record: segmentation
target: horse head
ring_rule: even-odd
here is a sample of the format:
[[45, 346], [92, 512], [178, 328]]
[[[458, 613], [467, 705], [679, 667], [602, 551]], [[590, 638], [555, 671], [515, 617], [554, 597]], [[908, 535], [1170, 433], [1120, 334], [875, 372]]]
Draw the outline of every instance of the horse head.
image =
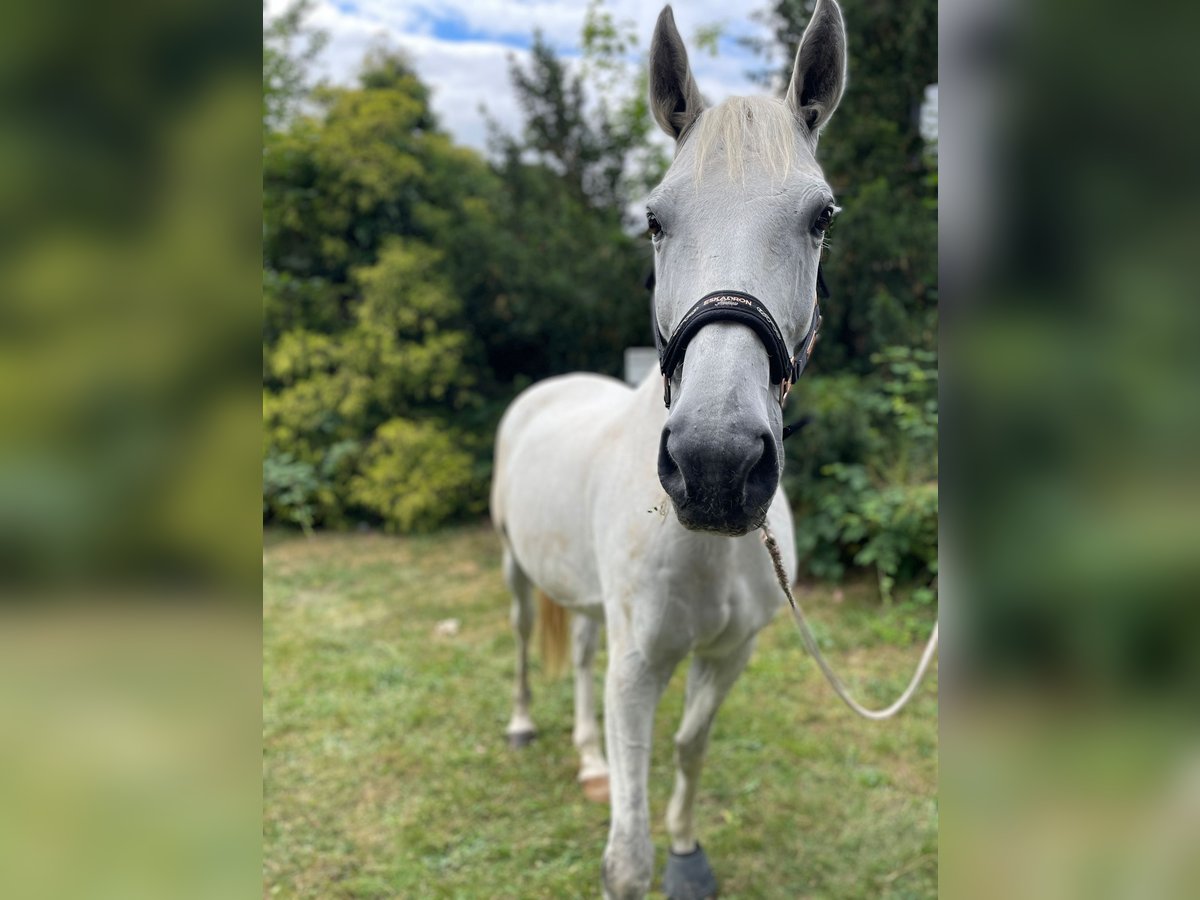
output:
[[650, 49], [650, 106], [657, 124], [677, 142], [673, 163], [646, 203], [655, 262], [655, 321], [663, 354], [668, 418], [660, 436], [658, 475], [683, 525], [693, 529], [740, 536], [759, 527], [776, 492], [783, 465], [782, 404], [795, 372], [792, 362], [816, 334], [818, 265], [824, 234], [838, 208], [815, 157], [818, 136], [842, 97], [846, 67], [845, 28], [835, 0], [819, 0], [797, 51], [794, 71], [784, 99], [735, 97], [707, 109], [694, 81], [670, 6], [660, 13]]

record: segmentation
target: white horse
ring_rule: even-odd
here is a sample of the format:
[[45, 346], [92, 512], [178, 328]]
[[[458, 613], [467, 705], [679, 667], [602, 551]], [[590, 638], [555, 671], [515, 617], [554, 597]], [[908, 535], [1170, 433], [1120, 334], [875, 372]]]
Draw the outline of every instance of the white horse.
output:
[[[579, 374], [549, 379], [525, 391], [506, 412], [498, 432], [491, 510], [503, 543], [504, 573], [514, 597], [513, 622], [518, 639], [515, 709], [507, 731], [512, 744], [521, 745], [533, 737], [526, 668], [535, 586], [573, 614], [573, 659], [576, 680], [575, 743], [581, 758], [580, 778], [593, 796], [610, 786], [612, 823], [601, 867], [604, 896], [635, 899], [648, 893], [655, 867], [646, 790], [653, 720], [662, 693], [678, 663], [691, 654], [683, 718], [675, 737], [677, 774], [665, 821], [671, 842], [664, 889], [672, 899], [713, 895], [717, 885], [694, 832], [693, 807], [709, 732], [717, 710], [752, 654], [756, 633], [772, 620], [783, 598], [766, 549], [755, 531], [766, 522], [779, 541], [790, 578], [795, 572], [792, 519], [779, 482], [783, 462], [781, 406], [792, 377], [777, 347], [805, 347], [815, 331], [817, 270], [823, 235], [837, 207], [814, 156], [819, 132], [835, 110], [845, 83], [845, 31], [835, 0], [820, 0], [802, 39], [786, 99], [734, 98], [705, 110], [669, 5], [658, 18], [650, 53], [650, 102], [656, 122], [677, 141], [675, 159], [646, 206], [656, 265], [655, 322], [678, 364], [666, 367], [669, 410], [664, 406], [664, 380], [650, 376], [635, 390], [607, 377]], [[591, 669], [600, 624], [607, 628], [609, 660], [605, 683], [605, 741], [597, 729]], [[731, 313], [705, 320], [680, 342], [697, 301], [715, 292], [718, 306], [758, 305], [738, 321]]]

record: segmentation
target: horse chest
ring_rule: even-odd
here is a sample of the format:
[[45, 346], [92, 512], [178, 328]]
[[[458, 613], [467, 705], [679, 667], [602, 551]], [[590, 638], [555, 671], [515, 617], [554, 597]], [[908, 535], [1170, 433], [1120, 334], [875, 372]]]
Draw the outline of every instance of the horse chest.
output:
[[653, 654], [680, 657], [690, 652], [721, 656], [744, 644], [769, 620], [769, 614], [756, 600], [740, 573], [728, 567], [702, 565], [683, 570], [666, 566], [645, 579], [631, 591], [631, 618], [643, 649]]

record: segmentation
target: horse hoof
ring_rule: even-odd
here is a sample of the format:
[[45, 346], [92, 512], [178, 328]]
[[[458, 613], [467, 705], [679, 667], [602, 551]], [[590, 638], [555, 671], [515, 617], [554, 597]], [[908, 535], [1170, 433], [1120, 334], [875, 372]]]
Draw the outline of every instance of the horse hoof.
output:
[[532, 743], [536, 736], [536, 732], [532, 730], [527, 731], [511, 732], [507, 735], [508, 746], [513, 749], [520, 749], [525, 747]]
[[670, 852], [663, 883], [663, 891], [670, 900], [704, 900], [717, 897], [718, 885], [701, 845], [697, 844], [696, 850], [688, 854], [678, 856], [674, 851]]
[[610, 799], [609, 778], [607, 775], [603, 775], [586, 779], [581, 782], [585, 798], [589, 801], [596, 803], [608, 803]]

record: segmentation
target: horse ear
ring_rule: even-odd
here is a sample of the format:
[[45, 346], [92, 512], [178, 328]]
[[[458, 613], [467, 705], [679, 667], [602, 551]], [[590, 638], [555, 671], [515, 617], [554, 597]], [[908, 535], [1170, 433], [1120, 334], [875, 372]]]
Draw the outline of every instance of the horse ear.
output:
[[659, 15], [654, 32], [649, 53], [649, 98], [651, 111], [657, 123], [668, 135], [677, 140], [703, 110], [704, 104], [689, 67], [686, 50], [675, 23], [671, 6], [667, 4]]
[[846, 80], [846, 33], [841, 11], [835, 0], [817, 0], [815, 8], [803, 35], [798, 49], [792, 78], [787, 93], [787, 102], [814, 137], [829, 120], [841, 99]]

